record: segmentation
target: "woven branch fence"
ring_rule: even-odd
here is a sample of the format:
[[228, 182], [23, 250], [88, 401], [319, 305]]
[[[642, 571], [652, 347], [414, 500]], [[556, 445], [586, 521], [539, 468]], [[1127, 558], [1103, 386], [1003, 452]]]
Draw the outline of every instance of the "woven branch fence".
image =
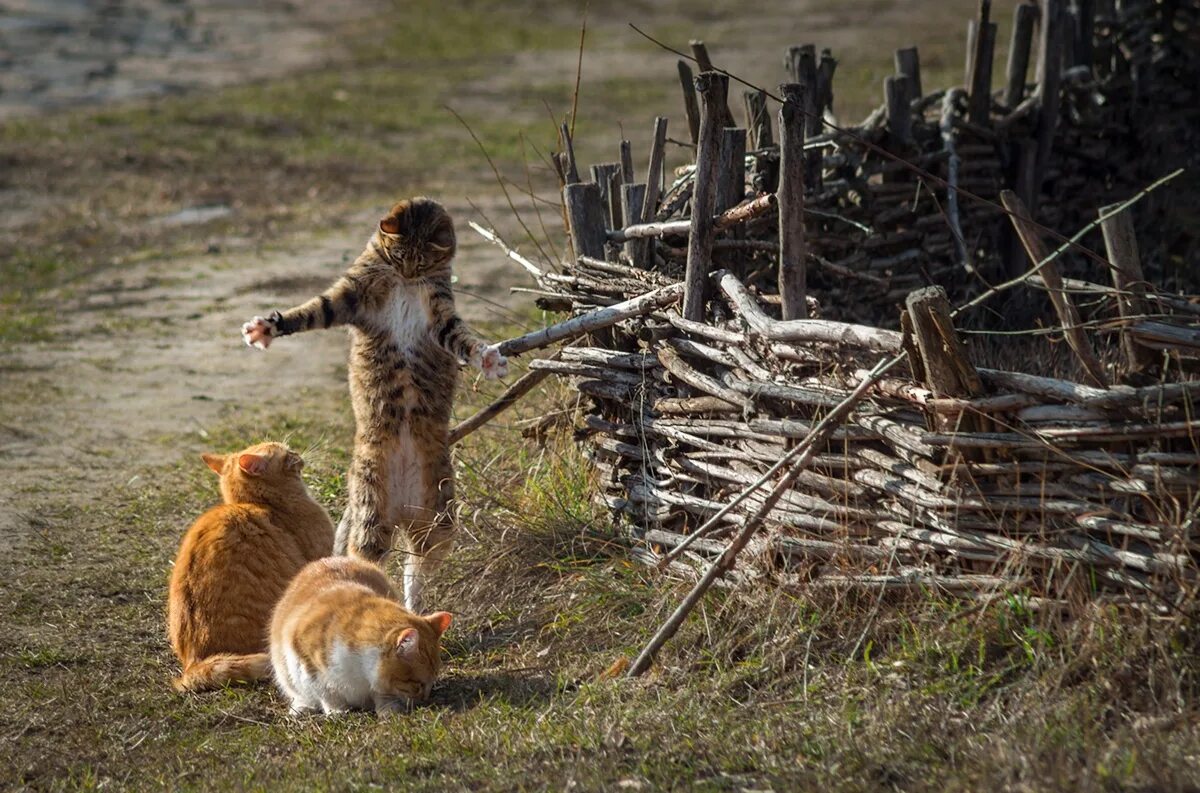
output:
[[[897, 74], [886, 79], [886, 103], [857, 126], [832, 128], [834, 59], [810, 45], [789, 49], [779, 114], [773, 119], [763, 90], [745, 92], [746, 127], [733, 126], [728, 76], [714, 69], [704, 44], [692, 42], [699, 75], [679, 61], [693, 162], [665, 174], [666, 118], [657, 119], [646, 179], [636, 182], [628, 143], [619, 162], [595, 165], [584, 181], [566, 135], [558, 163], [574, 261], [558, 273], [524, 262], [538, 282], [539, 305], [572, 315], [559, 325], [501, 345], [509, 355], [565, 340], [555, 356], [538, 360], [501, 401], [455, 433], [459, 438], [549, 374], [567, 379], [589, 405], [576, 434], [591, 449], [604, 500], [647, 562], [795, 585], [937, 590], [973, 597], [1015, 590], [1055, 599], [1108, 598], [1171, 607], [1195, 587], [1200, 537], [1195, 518], [1200, 490], [1200, 380], [1189, 380], [1200, 345], [1200, 304], [1186, 295], [1197, 275], [1196, 229], [1158, 225], [1193, 197], [1172, 169], [1197, 165], [1200, 2], [1043, 3], [1018, 8], [1003, 90], [991, 92], [996, 27], [986, 1], [969, 29], [966, 86], [924, 94], [916, 49], [896, 52]], [[1052, 376], [1033, 358], [1009, 371], [979, 364], [979, 350], [1013, 346], [1018, 361], [1029, 338], [963, 336], [989, 320], [977, 310], [1017, 296], [1070, 355], [1070, 376]], [[1106, 247], [1098, 253], [1051, 230], [1099, 227]]]

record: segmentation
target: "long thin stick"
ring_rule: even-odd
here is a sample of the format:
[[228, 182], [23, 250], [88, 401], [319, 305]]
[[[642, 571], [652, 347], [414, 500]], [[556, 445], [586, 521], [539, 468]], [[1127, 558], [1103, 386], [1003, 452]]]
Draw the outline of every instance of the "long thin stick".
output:
[[[1181, 168], [1163, 176], [1125, 201], [1103, 208], [1098, 218], [1086, 225], [1047, 256], [1022, 274], [995, 286], [952, 311], [952, 318], [956, 318], [963, 312], [978, 305], [997, 294], [1021, 283], [1038, 273], [1046, 264], [1055, 260], [1068, 250], [1077, 240], [1081, 239], [1107, 219], [1116, 215], [1135, 204], [1150, 193], [1184, 173], [1185, 169]], [[1034, 227], [1043, 228], [1039, 224], [1033, 223]]]
[[507, 356], [517, 355], [616, 324], [622, 320], [641, 315], [678, 301], [685, 290], [682, 283], [676, 283], [658, 289], [627, 301], [593, 311], [501, 343], [499, 347], [500, 353]]
[[479, 234], [487, 240], [498, 246], [506, 253], [507, 257], [518, 263], [536, 279], [540, 279], [543, 274], [539, 268], [504, 242], [494, 230], [485, 228], [472, 220], [467, 224]]
[[1041, 272], [1054, 308], [1059, 317], [1068, 344], [1076, 354], [1093, 385], [1107, 388], [1108, 382], [1103, 366], [1081, 326], [1081, 317], [1073, 301], [1063, 290], [1063, 281], [1057, 267], [1048, 255], [1040, 236], [1031, 224], [1029, 211], [1017, 195], [1011, 190], [1003, 190], [1000, 195], [1005, 207], [1013, 213], [1010, 217], [1014, 228], [1030, 259], [1034, 261], [1041, 260]]
[[492, 403], [458, 424], [450, 430], [449, 444], [456, 444], [464, 437], [485, 424], [509, 407], [531, 390], [550, 374], [551, 370], [531, 370], [514, 382]]
[[628, 678], [640, 676], [649, 668], [661, 647], [672, 638], [687, 617], [714, 582], [731, 568], [737, 556], [746, 545], [772, 509], [816, 455], [816, 448], [827, 439], [867, 393], [877, 380], [903, 359], [904, 353], [879, 363], [846, 398], [813, 427], [812, 432], [792, 450], [798, 458], [793, 466], [783, 475], [759, 508], [747, 521], [743, 528], [706, 572], [632, 663], [627, 673]]

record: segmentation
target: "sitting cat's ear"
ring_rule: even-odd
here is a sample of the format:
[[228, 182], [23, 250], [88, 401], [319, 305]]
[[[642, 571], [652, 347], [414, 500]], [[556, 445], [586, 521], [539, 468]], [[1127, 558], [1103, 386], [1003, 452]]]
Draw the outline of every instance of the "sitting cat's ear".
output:
[[401, 656], [409, 658], [416, 657], [419, 644], [419, 635], [416, 629], [412, 628], [408, 628], [401, 632], [396, 643], [396, 653]]
[[444, 611], [440, 611], [425, 616], [424, 618], [438, 634], [440, 637], [450, 627], [452, 620], [452, 614]]
[[226, 457], [222, 455], [203, 453], [201, 456], [203, 460], [211, 470], [219, 475], [222, 473]]
[[385, 233], [394, 235], [399, 233], [399, 222], [397, 217], [393, 215], [389, 215], [380, 221], [379, 228]]
[[245, 473], [252, 476], [258, 476], [266, 472], [268, 464], [268, 459], [262, 455], [252, 454], [241, 454], [238, 459], [239, 468]]

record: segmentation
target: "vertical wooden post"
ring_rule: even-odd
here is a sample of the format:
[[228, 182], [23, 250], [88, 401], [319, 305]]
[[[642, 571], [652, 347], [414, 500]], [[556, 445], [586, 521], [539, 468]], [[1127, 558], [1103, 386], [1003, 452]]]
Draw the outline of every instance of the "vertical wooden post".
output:
[[741, 202], [745, 196], [745, 176], [746, 130], [742, 128], [727, 127], [722, 130], [721, 155], [718, 170], [718, 192], [715, 213], [721, 213]]
[[[1059, 319], [1063, 326], [1065, 339], [1080, 361], [1086, 374], [1093, 384], [1102, 388], [1108, 387], [1108, 380], [1103, 367], [1081, 326], [1081, 318], [1076, 307], [1064, 289], [1063, 280], [1054, 261], [1044, 263], [1039, 271]], [[1012, 190], [1003, 190], [1000, 196], [1004, 208], [1010, 212], [1010, 219], [1029, 257], [1035, 266], [1048, 258], [1049, 254], [1028, 210]]]
[[697, 76], [695, 86], [700, 102], [700, 126], [697, 147], [696, 169], [691, 211], [691, 223], [686, 265], [683, 313], [686, 320], [703, 321], [705, 312], [705, 297], [708, 281], [714, 233], [714, 211], [717, 195], [717, 173], [720, 156], [721, 133], [728, 88], [728, 76], [709, 70]]
[[806, 243], [803, 217], [804, 207], [804, 88], [798, 82], [779, 86], [784, 102], [779, 112], [780, 162], [778, 201], [780, 245], [779, 282], [783, 320], [807, 318], [806, 293]]
[[969, 398], [982, 393], [982, 384], [977, 371], [970, 361], [964, 344], [954, 330], [947, 293], [942, 286], [932, 286], [916, 290], [907, 296], [906, 303], [909, 319], [927, 384], [938, 396]]
[[817, 104], [817, 109], [822, 115], [826, 112], [832, 113], [833, 107], [833, 79], [837, 64], [830, 50], [826, 48], [821, 51], [817, 74], [818, 95]]
[[[744, 91], [744, 96], [749, 134], [749, 146], [754, 150], [759, 151], [773, 146], [774, 140], [769, 114], [767, 110], [765, 90]], [[760, 155], [756, 155], [751, 176], [752, 186], [757, 193], [775, 192], [777, 185], [777, 160]]]
[[656, 118], [648, 166], [646, 182], [646, 193], [639, 221], [643, 223], [651, 221], [656, 211], [661, 189], [668, 121], [667, 117], [659, 116]]
[[[1014, 173], [1012, 177], [1013, 189], [1017, 196], [1030, 213], [1035, 212], [1038, 204], [1038, 197], [1033, 188], [1037, 145], [1035, 140], [1026, 139], [1012, 143]], [[1014, 228], [1010, 226], [1005, 230], [1008, 235], [1007, 257], [1008, 277], [1013, 278], [1024, 272], [1030, 264], [1022, 244]]]
[[1038, 8], [1031, 3], [1024, 3], [1017, 6], [1014, 12], [1014, 21], [1006, 72], [1006, 87], [1002, 103], [1011, 110], [1017, 107], [1024, 97], [1034, 25], [1038, 15]]
[[1094, 54], [1095, 0], [1076, 0], [1076, 22], [1074, 56], [1074, 65], [1094, 68]]
[[743, 94], [746, 113], [746, 127], [748, 131], [748, 143], [751, 149], [756, 150], [773, 145], [773, 137], [769, 114], [766, 105], [766, 95], [764, 89], [746, 90]]
[[1060, 106], [1060, 89], [1062, 62], [1063, 13], [1062, 0], [1043, 0], [1038, 48], [1039, 56], [1037, 79], [1038, 83], [1039, 112], [1036, 132], [1037, 152], [1034, 167], [1033, 192], [1039, 193], [1044, 178], [1058, 121]]
[[[647, 193], [647, 185], [640, 183], [622, 185], [622, 212], [624, 225], [628, 226], [641, 222], [644, 204]], [[651, 263], [649, 259], [650, 248], [648, 244], [653, 240], [641, 239], [628, 239], [624, 245], [624, 251], [634, 266], [644, 269], [649, 269]]]
[[[802, 109], [805, 121], [806, 138], [820, 134], [822, 127], [822, 113], [819, 104], [818, 71], [815, 46], [811, 44], [789, 47], [787, 64], [794, 83], [801, 85], [804, 102]], [[805, 184], [810, 189], [818, 189], [821, 179], [822, 156], [820, 150], [814, 150], [805, 154]]]
[[[952, 322], [949, 303], [944, 287], [934, 286], [920, 289], [909, 294], [906, 300], [906, 330], [911, 330], [911, 337], [915, 344], [918, 360], [913, 362], [914, 371], [919, 372], [927, 387], [940, 397], [970, 398], [982, 393], [982, 383]], [[954, 429], [959, 417], [942, 414], [933, 414], [934, 430], [945, 431]], [[971, 417], [963, 416], [963, 420], [972, 421]], [[971, 426], [958, 429], [976, 429]]]
[[920, 68], [919, 53], [916, 47], [897, 49], [894, 54], [895, 72], [909, 78], [910, 84], [910, 94], [913, 99], [920, 99], [923, 95]]
[[621, 167], [622, 181], [627, 184], [635, 182], [631, 143], [627, 140], [621, 140], [619, 146], [619, 156]]
[[[691, 40], [689, 44], [700, 71], [717, 71], [707, 50], [705, 43], [701, 40]], [[728, 108], [727, 98], [719, 108], [722, 128], [735, 125], [732, 113]]]
[[[1144, 297], [1145, 293], [1145, 282], [1130, 210], [1127, 210], [1102, 220], [1101, 225], [1108, 258], [1112, 266], [1111, 276], [1118, 291], [1118, 310], [1122, 319], [1128, 321], [1134, 317], [1144, 315], [1146, 308]], [[1154, 352], [1138, 344], [1124, 327], [1121, 334], [1122, 345], [1130, 374], [1153, 368], [1157, 357]], [[1113, 206], [1100, 208], [1100, 216], [1112, 211]]]
[[974, 19], [970, 19], [967, 24], [966, 45], [966, 49], [964, 67], [964, 84], [969, 91], [973, 81], [972, 76], [973, 66], [978, 34], [978, 22]]
[[571, 137], [568, 124], [564, 121], [560, 127], [560, 136], [563, 147], [563, 153], [565, 157], [565, 161], [564, 176], [567, 184], [579, 183], [580, 179]]
[[618, 174], [620, 170], [620, 163], [600, 163], [591, 165], [592, 180], [600, 187], [602, 200], [606, 209], [606, 226], [610, 229], [621, 228], [620, 197], [619, 191], [614, 195], [611, 191], [611, 182], [613, 175]]
[[698, 140], [699, 128], [699, 109], [694, 84], [693, 72], [685, 61], [679, 59], [677, 63], [679, 78], [683, 93], [685, 113], [692, 143], [696, 144]]
[[968, 118], [972, 123], [986, 125], [990, 116], [993, 57], [997, 32], [997, 27], [990, 19], [990, 0], [981, 0], [976, 32], [975, 46], [971, 56], [970, 81], [968, 85], [970, 92]]
[[574, 182], [563, 187], [563, 198], [567, 216], [572, 247], [576, 256], [586, 256], [603, 260], [606, 239], [604, 214], [605, 210], [599, 186], [591, 182]]
[[892, 147], [905, 147], [912, 142], [910, 82], [904, 75], [891, 75], [885, 78], [884, 88], [887, 111], [887, 128]]

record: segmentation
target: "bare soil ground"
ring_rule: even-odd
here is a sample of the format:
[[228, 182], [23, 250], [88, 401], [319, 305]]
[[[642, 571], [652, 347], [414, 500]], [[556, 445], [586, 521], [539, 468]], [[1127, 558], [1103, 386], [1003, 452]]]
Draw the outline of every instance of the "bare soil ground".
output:
[[[817, 604], [780, 594], [718, 593], [664, 656], [654, 679], [633, 686], [602, 680], [602, 669], [640, 644], [677, 598], [678, 587], [631, 564], [590, 500], [590, 478], [568, 437], [523, 441], [522, 424], [571, 406], [553, 389], [470, 439], [457, 454], [465, 511], [462, 552], [435, 590], [456, 613], [447, 677], [432, 705], [399, 722], [290, 720], [277, 697], [265, 687], [178, 698], [166, 687], [174, 666], [162, 630], [165, 581], [180, 534], [217, 493], [195, 454], [283, 436], [308, 452], [311, 487], [337, 513], [351, 432], [340, 331], [283, 340], [265, 354], [242, 347], [237, 329], [247, 317], [309, 297], [357, 255], [378, 213], [400, 195], [435, 194], [459, 217], [459, 306], [468, 318], [496, 336], [544, 321], [523, 296], [509, 294], [522, 273], [465, 227], [467, 217], [483, 218], [530, 255], [562, 250], [555, 190], [541, 154], [555, 146], [551, 122], [570, 110], [580, 9], [553, 3], [285, 3], [157, 2], [100, 4], [0, 0], [0, 119], [0, 306], [0, 788], [487, 788], [928, 789], [1127, 787], [1195, 790], [1200, 743], [1195, 703], [1195, 630], [1149, 626], [1104, 612], [1066, 623], [1012, 603], [997, 616], [938, 601], [882, 606], [850, 597]], [[783, 47], [811, 39], [841, 56], [839, 110], [852, 119], [874, 104], [894, 46], [921, 43], [927, 84], [939, 86], [960, 70], [961, 31], [972, 3], [762, 3], [750, 15], [737, 3], [591, 3], [577, 133], [581, 160], [612, 160], [622, 131], [643, 159], [652, 115], [666, 113], [681, 126], [673, 59], [626, 28], [631, 20], [678, 46], [703, 36], [721, 64], [769, 86], [780, 81]], [[444, 105], [454, 106], [488, 148], [530, 233], [516, 221], [485, 159]], [[467, 415], [496, 392], [466, 378], [459, 415]]]

